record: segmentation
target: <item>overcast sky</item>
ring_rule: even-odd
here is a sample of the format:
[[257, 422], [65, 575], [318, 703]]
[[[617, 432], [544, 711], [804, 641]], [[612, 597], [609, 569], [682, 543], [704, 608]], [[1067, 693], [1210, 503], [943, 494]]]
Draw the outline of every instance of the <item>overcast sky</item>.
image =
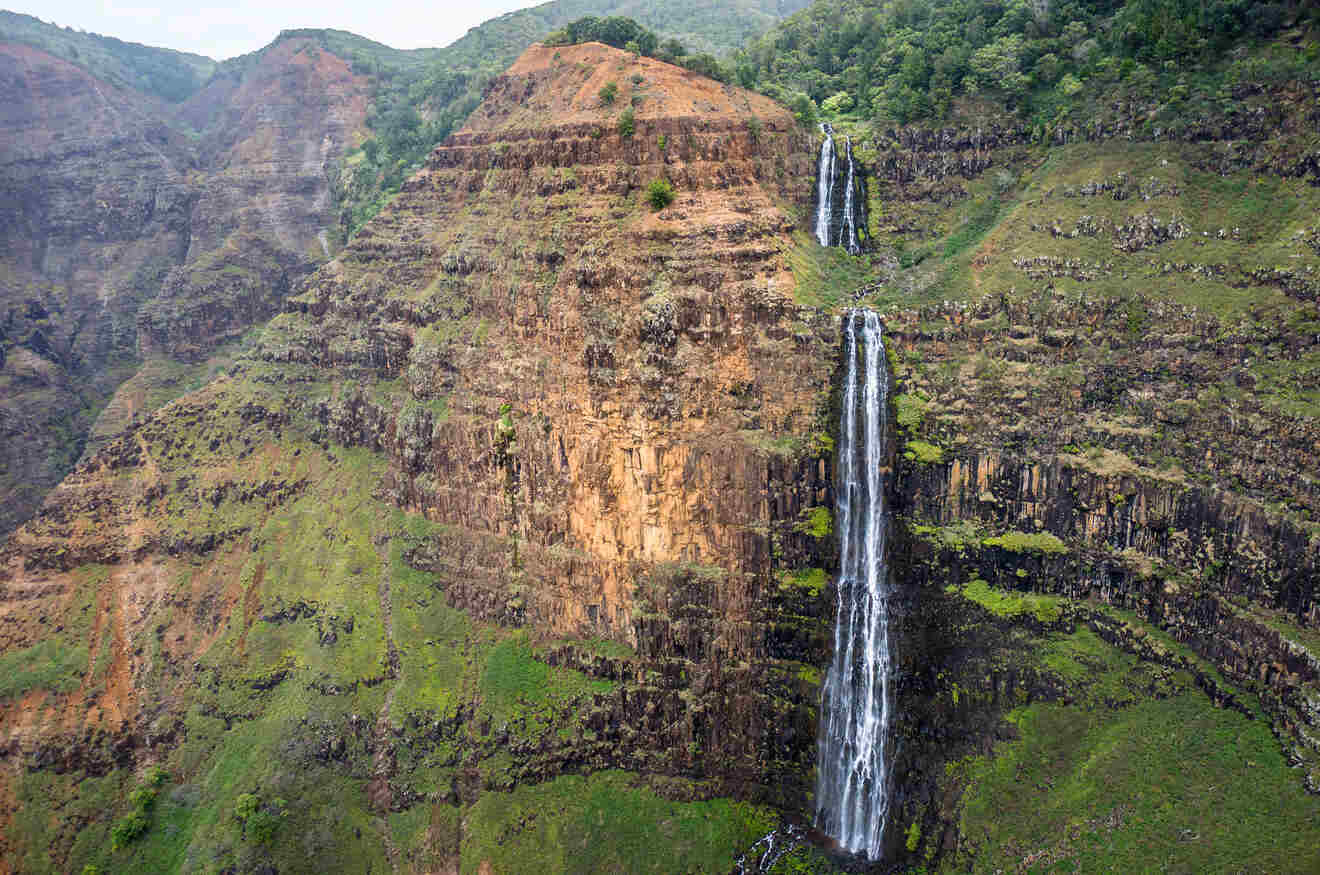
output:
[[138, 43], [197, 53], [221, 60], [255, 50], [269, 43], [281, 29], [311, 27], [344, 29], [397, 48], [444, 47], [484, 21], [515, 9], [536, 5], [545, 0], [429, 0], [367, 0], [349, 4], [318, 2], [310, 0], [230, 0], [226, 2], [159, 0], [155, 5], [148, 0], [44, 0], [0, 0], [0, 7], [38, 17], [45, 21]]

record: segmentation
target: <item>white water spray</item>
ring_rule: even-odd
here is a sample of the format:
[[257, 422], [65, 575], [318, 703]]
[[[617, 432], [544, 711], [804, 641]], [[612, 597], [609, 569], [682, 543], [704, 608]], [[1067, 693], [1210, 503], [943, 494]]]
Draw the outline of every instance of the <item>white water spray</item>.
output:
[[849, 313], [845, 346], [848, 361], [839, 446], [837, 517], [841, 551], [833, 661], [823, 687], [818, 762], [817, 825], [848, 851], [879, 860], [889, 804], [888, 740], [892, 703], [891, 680], [893, 656], [889, 636], [888, 513], [884, 480], [889, 458], [888, 398], [889, 379], [880, 320], [874, 312], [861, 310]]
[[832, 193], [834, 182], [834, 148], [831, 126], [822, 122], [820, 127], [825, 136], [821, 149], [818, 171], [818, 206], [816, 220], [816, 238], [821, 245], [828, 247], [830, 243], [830, 229]]
[[849, 254], [856, 255], [862, 252], [858, 243], [854, 205], [854, 165], [850, 138], [846, 138], [846, 150], [848, 170], [846, 180], [841, 244], [845, 247]]

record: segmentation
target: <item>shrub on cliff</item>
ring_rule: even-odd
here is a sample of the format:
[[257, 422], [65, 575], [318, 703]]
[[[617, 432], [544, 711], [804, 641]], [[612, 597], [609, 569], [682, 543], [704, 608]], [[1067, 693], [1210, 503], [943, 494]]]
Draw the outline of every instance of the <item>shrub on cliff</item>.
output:
[[161, 785], [167, 780], [167, 774], [157, 766], [147, 773], [147, 785], [136, 788], [127, 797], [135, 810], [115, 823], [111, 830], [111, 850], [119, 850], [134, 842], [146, 833], [152, 825], [151, 813]]
[[622, 112], [619, 116], [616, 124], [616, 128], [620, 136], [624, 138], [629, 138], [633, 136], [635, 129], [635, 124], [634, 113], [631, 106]]
[[669, 180], [655, 179], [648, 184], [646, 192], [646, 198], [653, 210], [659, 211], [670, 205], [674, 201], [675, 191]]
[[616, 82], [610, 81], [599, 90], [598, 95], [602, 105], [612, 105], [617, 95], [618, 87]]
[[287, 816], [287, 803], [282, 797], [263, 802], [259, 796], [249, 793], [243, 793], [237, 798], [234, 811], [235, 819], [239, 822], [243, 838], [262, 845], [269, 844], [277, 834], [283, 818]]

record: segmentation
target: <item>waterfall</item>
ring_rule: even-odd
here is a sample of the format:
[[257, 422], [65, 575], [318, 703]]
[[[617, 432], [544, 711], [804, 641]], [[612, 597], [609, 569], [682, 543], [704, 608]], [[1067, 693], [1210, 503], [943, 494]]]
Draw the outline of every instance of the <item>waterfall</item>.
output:
[[832, 196], [834, 181], [834, 151], [831, 125], [822, 123], [820, 127], [825, 136], [821, 149], [818, 170], [818, 204], [816, 220], [816, 237], [820, 244], [827, 247], [830, 245], [830, 226], [832, 215]]
[[848, 171], [846, 179], [842, 234], [841, 244], [853, 255], [859, 254], [861, 250], [858, 241], [854, 209], [854, 165], [850, 138], [846, 138], [846, 150]]
[[880, 322], [875, 312], [855, 310], [849, 314], [845, 342], [848, 365], [844, 390], [837, 479], [837, 519], [841, 550], [833, 661], [823, 686], [818, 756], [817, 825], [848, 851], [878, 860], [889, 806], [887, 761], [888, 733], [892, 707], [891, 668], [893, 659], [889, 637], [888, 521], [885, 483], [889, 475], [888, 371]]
[[821, 149], [818, 167], [817, 194], [817, 209], [815, 221], [815, 236], [821, 246], [831, 246], [832, 229], [841, 210], [841, 222], [833, 244], [845, 248], [850, 254], [857, 255], [862, 252], [859, 230], [859, 213], [861, 213], [861, 224], [865, 222], [864, 203], [859, 204], [856, 199], [858, 185], [850, 138], [845, 139], [846, 146], [847, 172], [842, 192], [842, 206], [837, 205], [839, 194], [836, 190], [836, 154], [832, 127], [824, 122], [820, 127], [825, 136]]

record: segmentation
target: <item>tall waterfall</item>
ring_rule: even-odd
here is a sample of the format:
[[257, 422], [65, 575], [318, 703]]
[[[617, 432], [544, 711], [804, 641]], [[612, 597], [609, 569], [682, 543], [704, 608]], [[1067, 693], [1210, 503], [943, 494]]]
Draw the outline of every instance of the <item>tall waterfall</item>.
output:
[[874, 312], [855, 310], [849, 314], [845, 342], [848, 364], [844, 391], [837, 478], [837, 517], [841, 554], [833, 661], [823, 687], [818, 756], [817, 825], [847, 850], [878, 860], [889, 806], [888, 737], [892, 707], [891, 670], [893, 659], [889, 634], [888, 516], [886, 498], [889, 458], [888, 398], [889, 380], [880, 320]]
[[841, 243], [850, 254], [859, 254], [861, 250], [857, 237], [857, 231], [854, 207], [854, 171], [855, 167], [853, 159], [850, 138], [846, 138], [846, 150], [848, 170], [846, 180]]
[[832, 193], [834, 182], [834, 150], [831, 127], [827, 124], [821, 124], [820, 128], [825, 135], [821, 150], [818, 168], [818, 206], [816, 220], [816, 236], [821, 245], [828, 247], [830, 243], [830, 228], [832, 213]]

